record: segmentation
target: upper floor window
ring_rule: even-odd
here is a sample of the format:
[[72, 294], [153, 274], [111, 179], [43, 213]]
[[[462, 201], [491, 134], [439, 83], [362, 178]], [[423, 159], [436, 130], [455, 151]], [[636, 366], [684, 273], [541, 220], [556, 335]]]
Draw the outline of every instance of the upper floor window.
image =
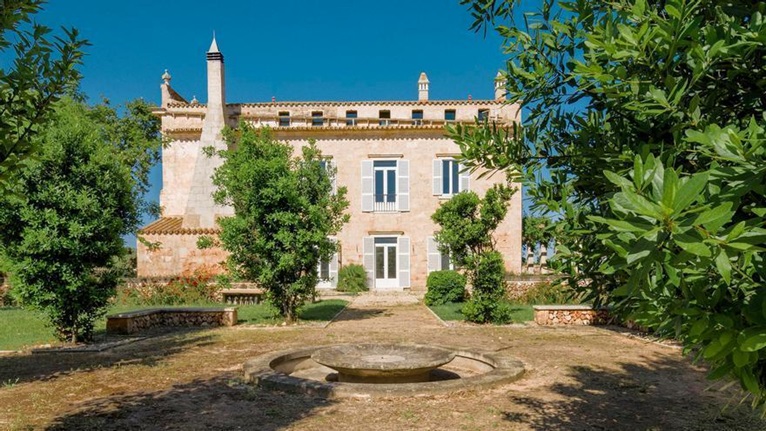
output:
[[346, 126], [356, 126], [357, 124], [357, 111], [353, 110], [347, 110], [346, 113]]
[[456, 111], [453, 109], [448, 109], [444, 111], [444, 120], [447, 121], [455, 121], [456, 117]]
[[463, 166], [457, 161], [451, 158], [440, 158], [433, 160], [433, 194], [439, 196], [446, 196], [448, 197], [470, 188], [470, 174], [467, 172], [462, 172]]
[[405, 160], [362, 160], [362, 212], [401, 212], [410, 210], [409, 201], [409, 161]]
[[323, 126], [324, 122], [323, 113], [322, 111], [316, 111], [312, 112], [312, 126], [319, 127]]
[[488, 120], [489, 118], [489, 109], [480, 109], [479, 108], [477, 117], [480, 122], [483, 122]]
[[413, 125], [422, 125], [423, 115], [423, 110], [412, 110], [412, 115]]
[[380, 110], [379, 113], [379, 125], [382, 126], [386, 126], [390, 124], [390, 122], [391, 114], [389, 110]]
[[281, 127], [289, 127], [290, 125], [290, 113], [286, 111], [283, 111], [278, 113], [278, 126]]

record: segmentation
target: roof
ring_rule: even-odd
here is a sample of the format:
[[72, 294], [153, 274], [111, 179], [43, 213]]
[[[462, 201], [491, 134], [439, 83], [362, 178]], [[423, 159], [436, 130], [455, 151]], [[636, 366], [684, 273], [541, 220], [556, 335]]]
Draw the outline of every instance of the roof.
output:
[[177, 235], [192, 235], [215, 234], [219, 233], [221, 229], [215, 228], [183, 228], [183, 217], [162, 217], [143, 228], [139, 230], [139, 234], [154, 234]]
[[[503, 105], [508, 103], [504, 101], [494, 100], [467, 99], [463, 100], [436, 100], [420, 101], [416, 100], [404, 101], [292, 101], [270, 102], [244, 103], [226, 103], [227, 107], [279, 108], [284, 107], [309, 106], [374, 106], [378, 105], [401, 106], [415, 106], [434, 105], [438, 106], [451, 105]], [[193, 107], [187, 103], [170, 102], [167, 107], [174, 108], [182, 108]], [[194, 107], [205, 107], [207, 104], [194, 104]]]

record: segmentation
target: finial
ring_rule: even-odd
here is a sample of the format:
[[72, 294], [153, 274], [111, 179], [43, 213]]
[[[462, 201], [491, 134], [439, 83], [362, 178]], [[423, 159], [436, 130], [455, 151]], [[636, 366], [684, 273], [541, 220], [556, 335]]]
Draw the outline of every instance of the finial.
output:
[[421, 83], [429, 83], [429, 81], [425, 72], [422, 72], [420, 75], [418, 82]]
[[196, 95], [194, 95], [190, 103], [193, 104], [197, 104], [199, 103], [197, 99], [196, 100]]
[[166, 68], [162, 76], [162, 81], [163, 79], [164, 83], [169, 85], [169, 83], [172, 78], [167, 69]]
[[472, 96], [473, 95], [469, 94], [468, 93], [467, 100], [471, 101], [472, 100]]
[[213, 33], [213, 37], [212, 42], [208, 51], [210, 53], [215, 53], [220, 52], [216, 42], [215, 31]]
[[277, 102], [276, 101], [276, 97], [274, 96], [272, 96], [271, 101], [273, 103]]
[[504, 81], [505, 79], [502, 72], [500, 71], [499, 70], [495, 78], [495, 81]]

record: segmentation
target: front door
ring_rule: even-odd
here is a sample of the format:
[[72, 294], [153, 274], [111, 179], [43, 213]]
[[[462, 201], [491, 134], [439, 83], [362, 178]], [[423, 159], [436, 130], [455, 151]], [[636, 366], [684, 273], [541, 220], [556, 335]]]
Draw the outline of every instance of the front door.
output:
[[393, 237], [380, 237], [375, 239], [375, 287], [381, 289], [398, 287], [397, 270], [397, 238]]

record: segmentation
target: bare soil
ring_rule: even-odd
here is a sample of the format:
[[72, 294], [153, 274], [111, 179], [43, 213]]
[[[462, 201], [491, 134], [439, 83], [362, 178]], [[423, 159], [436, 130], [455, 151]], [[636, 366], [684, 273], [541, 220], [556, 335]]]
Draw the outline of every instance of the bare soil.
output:
[[[359, 297], [327, 327], [226, 328], [166, 333], [101, 352], [36, 354], [26, 353], [0, 356], [0, 429], [123, 430], [205, 430], [210, 429], [281, 430], [766, 430], [766, 423], [747, 406], [737, 408], [740, 392], [708, 390], [704, 368], [694, 365], [675, 348], [634, 337], [614, 329], [594, 327], [560, 328], [444, 325], [421, 304], [369, 297]], [[374, 400], [354, 399], [328, 400], [307, 395], [275, 393], [244, 385], [240, 367], [245, 360], [264, 353], [305, 346], [362, 341], [431, 343], [485, 351], [509, 350], [527, 365], [527, 375], [515, 383], [490, 390], [480, 389], [446, 395]], [[733, 405], [722, 411], [730, 400]]]

